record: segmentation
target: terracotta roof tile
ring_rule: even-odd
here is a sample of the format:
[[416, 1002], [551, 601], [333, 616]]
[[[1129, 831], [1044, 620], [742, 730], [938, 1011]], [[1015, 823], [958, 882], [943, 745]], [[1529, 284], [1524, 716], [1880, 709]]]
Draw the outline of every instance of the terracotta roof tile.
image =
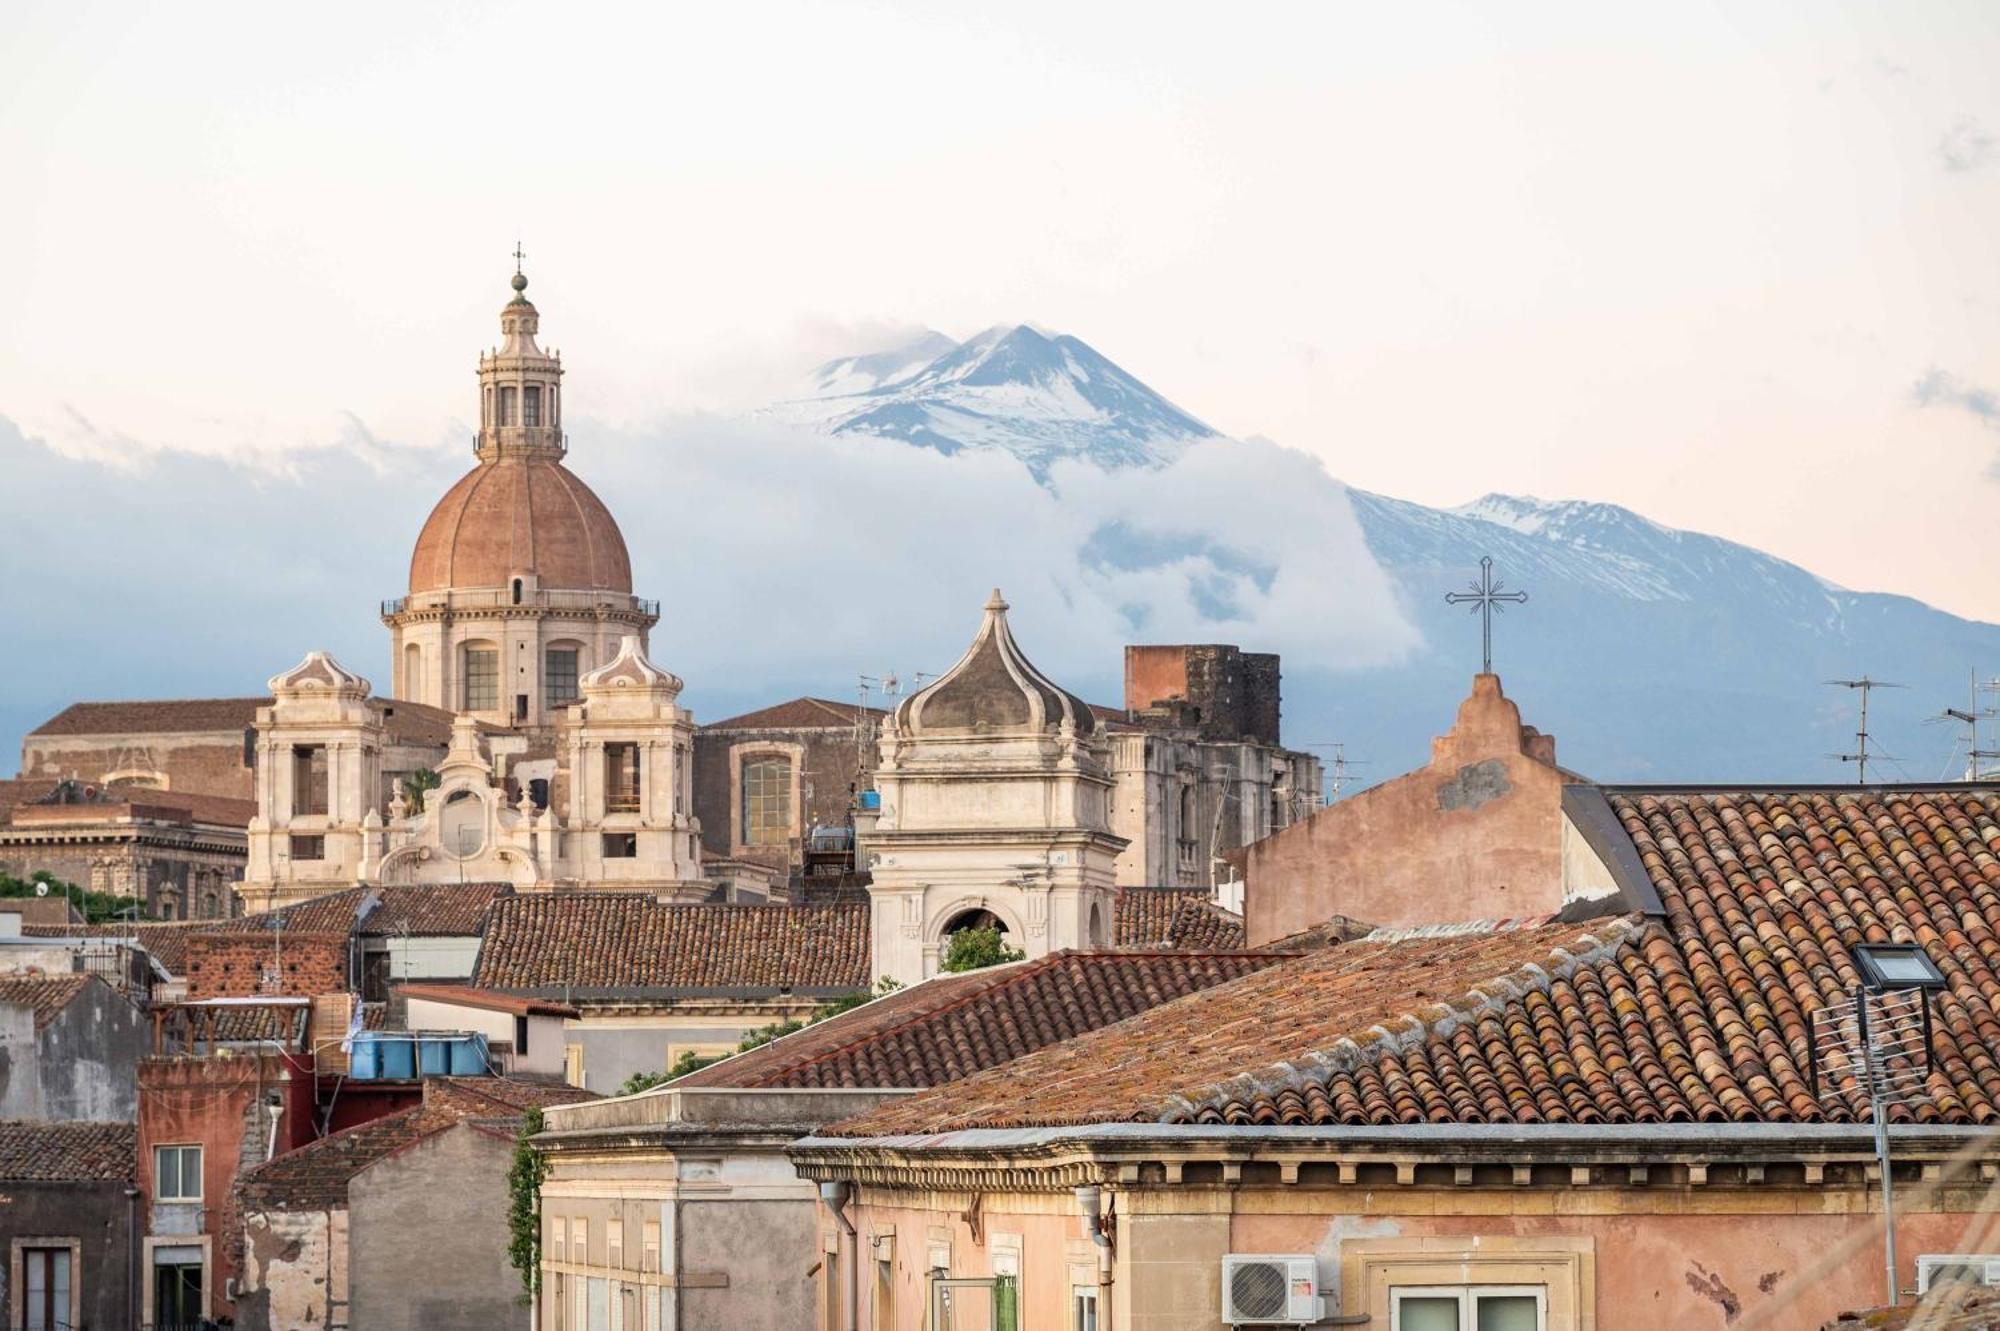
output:
[[144, 950], [172, 976], [185, 975], [187, 940], [203, 927], [217, 922], [182, 921], [178, 922], [112, 923], [84, 925], [23, 925], [23, 936], [43, 938], [97, 938], [128, 939]]
[[1216, 905], [1207, 889], [1195, 888], [1126, 887], [1119, 892], [1115, 908], [1115, 942], [1122, 947], [1161, 947], [1218, 950], [1240, 949], [1246, 945], [1242, 918]]
[[463, 985], [421, 982], [407, 982], [398, 986], [405, 999], [419, 999], [523, 1015], [578, 1016], [578, 1011], [574, 1006], [542, 998], [521, 996]]
[[1662, 899], [1663, 917], [1365, 939], [1299, 957], [871, 1114], [841, 1130], [874, 1133], [1127, 1119], [1245, 1123], [1856, 1121], [1868, 1115], [1867, 1098], [1835, 1059], [1823, 1098], [1813, 1095], [1807, 1035], [1811, 1012], [1845, 997], [1858, 978], [1848, 949], [1859, 941], [1921, 942], [1951, 982], [1938, 999], [1929, 1094], [1895, 1108], [1896, 1119], [1964, 1124], [2000, 1123], [2000, 793], [1960, 786], [1929, 791], [1608, 793]]
[[747, 989], [849, 991], [866, 989], [870, 983], [869, 906], [865, 901], [803, 906], [663, 905], [646, 895], [579, 893], [499, 898], [494, 905], [475, 970], [474, 985], [485, 988], [520, 990]]
[[93, 974], [73, 973], [52, 975], [14, 974], [0, 975], [0, 1003], [27, 1007], [33, 1010], [35, 1029], [41, 1031], [54, 1021], [90, 984], [106, 984]]
[[30, 732], [30, 736], [152, 734], [241, 731], [252, 726], [258, 708], [272, 704], [269, 697], [166, 700], [135, 700], [74, 703]]
[[1258, 970], [1280, 959], [1278, 954], [1141, 951], [1062, 951], [1031, 961], [933, 978], [677, 1080], [675, 1086], [788, 1087], [926, 1087], [953, 1080], [1134, 1015], [1191, 992]]
[[133, 1182], [137, 1170], [137, 1128], [135, 1123], [12, 1120], [0, 1122], [0, 1183], [53, 1182]]
[[458, 1123], [518, 1117], [525, 1109], [596, 1098], [592, 1093], [569, 1087], [494, 1078], [427, 1079], [421, 1104], [338, 1131], [274, 1158], [241, 1175], [236, 1186], [243, 1210], [323, 1209], [345, 1207], [350, 1180], [366, 1168]]
[[864, 711], [867, 716], [878, 719], [887, 715], [885, 711], [874, 708], [858, 709], [857, 704], [810, 697], [801, 697], [700, 726], [705, 731], [747, 729], [851, 728], [855, 723], [858, 711]]

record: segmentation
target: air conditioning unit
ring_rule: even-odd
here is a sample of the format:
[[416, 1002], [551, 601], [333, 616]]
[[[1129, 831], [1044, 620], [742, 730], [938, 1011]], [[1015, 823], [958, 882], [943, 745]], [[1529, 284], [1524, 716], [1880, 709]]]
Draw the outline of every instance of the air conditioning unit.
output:
[[1309, 1254], [1229, 1254], [1222, 1258], [1222, 1321], [1229, 1326], [1306, 1326], [1324, 1318], [1324, 1304], [1317, 1286], [1315, 1258]]
[[2000, 1255], [1924, 1254], [1917, 1258], [1918, 1297], [1928, 1293], [1934, 1286], [1955, 1283], [1991, 1286], [2000, 1285]]

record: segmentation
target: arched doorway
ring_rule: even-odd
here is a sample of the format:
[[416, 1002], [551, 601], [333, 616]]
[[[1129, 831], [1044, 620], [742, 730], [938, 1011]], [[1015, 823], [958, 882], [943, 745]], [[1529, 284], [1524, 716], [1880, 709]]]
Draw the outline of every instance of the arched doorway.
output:
[[983, 908], [975, 908], [962, 911], [948, 920], [941, 931], [941, 937], [947, 944], [953, 934], [969, 929], [996, 929], [1005, 941], [1008, 935], [1008, 928], [1004, 920], [991, 911]]

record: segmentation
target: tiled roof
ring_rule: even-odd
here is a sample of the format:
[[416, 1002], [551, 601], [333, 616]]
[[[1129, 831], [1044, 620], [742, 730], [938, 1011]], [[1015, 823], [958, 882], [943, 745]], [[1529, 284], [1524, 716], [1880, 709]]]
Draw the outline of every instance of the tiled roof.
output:
[[1919, 1328], [1923, 1331], [2000, 1331], [2000, 1291], [1969, 1285], [1934, 1285], [1929, 1296], [1919, 1302], [1847, 1313], [1823, 1325], [1822, 1331], [1906, 1331], [1910, 1328]]
[[78, 938], [91, 937], [133, 940], [171, 975], [180, 976], [185, 974], [187, 939], [205, 927], [213, 927], [218, 921], [181, 921], [180, 922], [110, 923], [86, 925], [23, 925], [23, 936], [43, 938]]
[[287, 932], [346, 933], [354, 930], [357, 914], [371, 893], [378, 901], [362, 922], [359, 932], [364, 936], [467, 937], [480, 935], [491, 903], [511, 895], [513, 888], [504, 882], [348, 888], [283, 907], [205, 926], [216, 932], [264, 931], [279, 926]]
[[418, 999], [523, 1015], [578, 1016], [578, 1010], [573, 1006], [543, 998], [527, 997], [467, 986], [437, 983], [408, 982], [399, 986], [404, 999]]
[[254, 723], [256, 710], [273, 702], [269, 697], [166, 700], [139, 700], [74, 703], [30, 732], [30, 736], [81, 735], [166, 734], [246, 730]]
[[53, 1022], [88, 985], [106, 983], [95, 975], [82, 973], [53, 975], [0, 975], [0, 1003], [27, 1007], [33, 1010], [35, 1027], [38, 1032]]
[[1364, 940], [1317, 951], [869, 1115], [842, 1129], [873, 1133], [1125, 1119], [1261, 1123], [1860, 1121], [1868, 1107], [1850, 1072], [1831, 1061], [1824, 1100], [1812, 1095], [1807, 1034], [1811, 1011], [1844, 998], [1858, 978], [1848, 948], [1861, 940], [1921, 942], [1951, 982], [1938, 998], [1929, 1095], [1894, 1109], [1895, 1118], [1967, 1125], [2000, 1119], [2000, 796], [1990, 790], [1609, 794], [1661, 896], [1664, 916]]
[[1207, 889], [1128, 887], [1120, 890], [1115, 906], [1115, 942], [1122, 947], [1159, 947], [1227, 950], [1245, 947], [1245, 934], [1241, 917], [1217, 907]]
[[573, 893], [500, 898], [493, 907], [473, 980], [478, 987], [519, 990], [747, 989], [858, 990], [870, 985], [869, 906], [864, 902], [810, 906], [662, 905], [646, 894]]
[[801, 697], [730, 718], [702, 725], [701, 730], [842, 728], [854, 726], [858, 712], [878, 719], [888, 714], [877, 708], [860, 709], [856, 704], [809, 697]]
[[677, 1086], [783, 1087], [927, 1087], [956, 1079], [1140, 1013], [1188, 993], [1258, 970], [1280, 959], [1277, 954], [1140, 951], [1062, 951], [1031, 961], [932, 978], [675, 1081]]
[[0, 1122], [0, 1183], [55, 1182], [133, 1182], [137, 1168], [137, 1128], [135, 1123], [12, 1120]]
[[349, 1182], [361, 1171], [431, 1135], [466, 1121], [514, 1118], [527, 1109], [596, 1098], [592, 1093], [569, 1087], [496, 1078], [427, 1079], [421, 1104], [346, 1128], [274, 1158], [241, 1175], [237, 1187], [244, 1210], [323, 1209], [345, 1207]]
[[145, 786], [118, 785], [101, 790], [79, 784], [27, 779], [0, 783], [0, 821], [24, 828], [53, 823], [72, 824], [135, 818], [246, 828], [257, 809], [254, 801], [197, 792], [163, 790]]

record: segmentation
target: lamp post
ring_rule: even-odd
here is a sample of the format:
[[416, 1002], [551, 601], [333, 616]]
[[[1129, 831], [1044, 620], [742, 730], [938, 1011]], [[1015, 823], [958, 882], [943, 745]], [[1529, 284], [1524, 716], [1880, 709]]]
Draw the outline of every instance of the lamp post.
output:
[[1850, 999], [1815, 1010], [1809, 1031], [1816, 1096], [1822, 1048], [1840, 1049], [1849, 1064], [1860, 1068], [1860, 1080], [1869, 1096], [1882, 1200], [1887, 1303], [1892, 1306], [1900, 1301], [1891, 1154], [1887, 1115], [1890, 1103], [1920, 1093], [1929, 1073], [1931, 1040], [1930, 993], [1948, 987], [1947, 979], [1918, 944], [1855, 944], [1850, 952], [1860, 976]]

